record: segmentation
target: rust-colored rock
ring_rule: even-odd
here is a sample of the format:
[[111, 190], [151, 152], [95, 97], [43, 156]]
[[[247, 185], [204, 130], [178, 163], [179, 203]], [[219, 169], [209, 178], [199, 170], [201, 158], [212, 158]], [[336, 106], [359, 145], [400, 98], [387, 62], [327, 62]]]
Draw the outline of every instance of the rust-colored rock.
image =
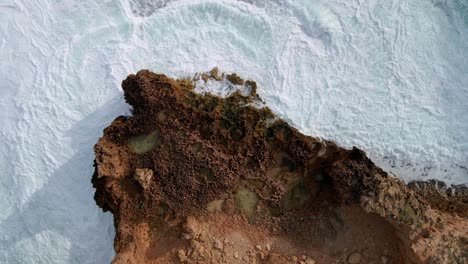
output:
[[[91, 181], [96, 189], [95, 200], [105, 211], [110, 210], [114, 215], [116, 234], [114, 246], [117, 253], [114, 263], [333, 263], [359, 259], [359, 263], [449, 263], [467, 263], [467, 192], [454, 192], [458, 195], [435, 195], [436, 190], [420, 183], [409, 186], [378, 168], [360, 149], [346, 150], [331, 142], [303, 135], [273, 114], [267, 107], [259, 108], [253, 107], [259, 99], [254, 81], [245, 81], [253, 90], [247, 97], [238, 92], [226, 98], [195, 94], [193, 80], [174, 80], [162, 75], [143, 70], [136, 75], [130, 75], [122, 84], [126, 100], [134, 109], [131, 117], [118, 117], [106, 130], [95, 147], [96, 159], [96, 172]], [[225, 77], [235, 84], [244, 84], [243, 80], [233, 74], [220, 77], [216, 69], [199, 77], [220, 81]]]
[[232, 73], [234, 74], [230, 74], [226, 76], [226, 80], [227, 79], [232, 83], [236, 85], [242, 85], [244, 84], [244, 80], [237, 75], [238, 74]]

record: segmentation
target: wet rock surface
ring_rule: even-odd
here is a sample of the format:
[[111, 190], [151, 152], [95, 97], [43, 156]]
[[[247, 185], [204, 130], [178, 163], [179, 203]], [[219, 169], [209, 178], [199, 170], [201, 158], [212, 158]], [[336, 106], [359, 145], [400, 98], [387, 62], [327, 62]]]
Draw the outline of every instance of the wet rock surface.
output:
[[252, 93], [247, 95], [237, 92], [226, 98], [194, 93], [195, 81], [191, 79], [176, 80], [144, 70], [128, 77], [122, 84], [126, 100], [134, 109], [131, 117], [118, 117], [104, 131], [104, 135], [95, 146], [96, 168], [92, 181], [96, 189], [95, 200], [100, 207], [113, 213], [116, 230], [114, 246], [117, 254], [113, 263], [458, 263], [467, 263], [467, 193], [461, 186], [441, 195], [439, 188], [431, 188], [429, 183], [413, 183], [408, 186], [379, 169], [360, 149], [346, 150], [329, 141], [303, 135], [273, 114], [267, 107], [258, 108], [262, 103], [253, 81], [241, 79], [237, 74], [221, 75], [215, 70], [197, 76], [205, 81], [222, 81], [236, 85], [248, 85]]

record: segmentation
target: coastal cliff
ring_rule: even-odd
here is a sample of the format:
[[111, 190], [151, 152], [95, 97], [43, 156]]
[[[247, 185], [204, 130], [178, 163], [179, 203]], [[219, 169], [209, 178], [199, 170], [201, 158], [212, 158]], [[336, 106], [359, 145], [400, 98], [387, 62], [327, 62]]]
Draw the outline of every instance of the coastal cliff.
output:
[[[163, 75], [144, 70], [129, 76], [122, 83], [126, 102], [132, 106], [132, 116], [119, 116], [105, 130], [95, 147], [95, 173], [91, 181], [96, 189], [95, 200], [102, 209], [113, 213], [116, 232], [114, 246], [117, 254], [113, 263], [381, 263], [468, 263], [468, 193], [465, 187], [448, 188], [437, 182], [420, 182], [407, 185], [379, 168], [358, 148], [347, 150], [331, 142], [304, 135], [273, 114], [263, 103], [256, 91], [256, 83], [233, 74], [219, 74], [215, 67], [211, 72], [197, 75], [193, 78], [175, 80]], [[195, 92], [197, 84], [221, 82], [236, 91], [226, 98]]]

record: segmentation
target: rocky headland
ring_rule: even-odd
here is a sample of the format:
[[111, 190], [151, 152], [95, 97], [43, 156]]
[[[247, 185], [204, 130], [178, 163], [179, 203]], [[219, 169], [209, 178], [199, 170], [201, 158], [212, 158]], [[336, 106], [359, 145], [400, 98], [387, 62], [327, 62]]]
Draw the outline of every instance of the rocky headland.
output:
[[[256, 92], [255, 81], [245, 80], [235, 74], [219, 74], [216, 68], [211, 72], [197, 75], [193, 78], [176, 80], [145, 70], [129, 76], [122, 84], [126, 102], [132, 106], [132, 116], [119, 116], [105, 130], [95, 147], [95, 173], [91, 181], [96, 189], [95, 200], [102, 209], [113, 213], [116, 232], [114, 246], [117, 254], [113, 263], [400, 263], [468, 263], [468, 192], [466, 187], [448, 187], [439, 182], [415, 182], [407, 185], [379, 168], [358, 148], [344, 149], [331, 142], [304, 135], [273, 114]], [[222, 82], [237, 91], [225, 98], [195, 92], [197, 84], [205, 82]]]

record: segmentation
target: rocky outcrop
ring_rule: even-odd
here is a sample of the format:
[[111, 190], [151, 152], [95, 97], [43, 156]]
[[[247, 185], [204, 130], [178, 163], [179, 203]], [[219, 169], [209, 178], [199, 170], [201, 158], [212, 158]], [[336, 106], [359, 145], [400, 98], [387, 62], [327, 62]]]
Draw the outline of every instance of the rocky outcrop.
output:
[[[126, 100], [133, 108], [132, 116], [115, 118], [95, 147], [96, 171], [92, 178], [97, 205], [114, 214], [116, 233], [114, 246], [117, 253], [114, 263], [388, 263], [466, 263], [468, 259], [467, 246], [467, 192], [459, 192], [455, 195], [443, 195], [438, 188], [431, 189], [423, 183], [415, 183], [409, 186], [380, 169], [359, 149], [346, 150], [331, 142], [303, 135], [273, 114], [268, 107], [259, 107], [262, 103], [253, 81], [245, 81], [235, 74], [221, 75], [215, 70], [192, 79], [176, 80], [144, 70], [129, 76], [122, 84]], [[194, 92], [195, 82], [222, 82], [244, 90], [225, 98]]]

